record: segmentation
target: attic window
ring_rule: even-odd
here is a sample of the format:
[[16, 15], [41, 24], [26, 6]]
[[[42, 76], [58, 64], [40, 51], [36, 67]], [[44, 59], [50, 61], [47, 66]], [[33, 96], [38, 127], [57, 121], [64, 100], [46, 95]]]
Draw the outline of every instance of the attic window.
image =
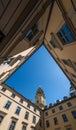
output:
[[0, 42], [3, 40], [4, 36], [4, 35], [0, 30]]

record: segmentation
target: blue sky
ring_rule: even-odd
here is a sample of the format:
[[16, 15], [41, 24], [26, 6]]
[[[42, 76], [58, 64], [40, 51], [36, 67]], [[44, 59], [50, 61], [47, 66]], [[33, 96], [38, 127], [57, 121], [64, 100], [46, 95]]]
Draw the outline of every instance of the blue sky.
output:
[[9, 79], [5, 82], [5, 83], [13, 88], [24, 96], [29, 99], [33, 102], [34, 102], [34, 98], [38, 87], [41, 87], [44, 91], [46, 98], [46, 104], [53, 103], [58, 99], [62, 100], [63, 98], [63, 96], [69, 95], [69, 91], [70, 83], [69, 81], [62, 71], [56, 63], [52, 57], [43, 45], [26, 61]]

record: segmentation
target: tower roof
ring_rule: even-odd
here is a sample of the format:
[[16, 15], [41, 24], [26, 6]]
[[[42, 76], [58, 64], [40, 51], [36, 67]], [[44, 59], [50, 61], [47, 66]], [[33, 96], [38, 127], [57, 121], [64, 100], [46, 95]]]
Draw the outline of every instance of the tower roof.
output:
[[43, 95], [45, 99], [44, 90], [43, 92], [42, 88], [39, 87], [37, 91], [36, 95], [39, 94]]

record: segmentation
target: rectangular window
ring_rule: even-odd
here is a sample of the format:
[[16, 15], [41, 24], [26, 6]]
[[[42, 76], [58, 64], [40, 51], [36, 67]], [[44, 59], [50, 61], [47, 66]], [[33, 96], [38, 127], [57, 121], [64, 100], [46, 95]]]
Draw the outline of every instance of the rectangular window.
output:
[[49, 120], [46, 120], [46, 126], [47, 128], [51, 126], [50, 125]]
[[52, 109], [52, 113], [55, 113], [55, 109]]
[[74, 119], [76, 119], [76, 110], [75, 110], [71, 112]]
[[72, 105], [71, 101], [70, 103], [69, 101], [67, 104], [68, 107], [71, 107]]
[[30, 108], [30, 104], [28, 102], [27, 107]]
[[9, 130], [14, 130], [15, 129], [16, 121], [12, 120], [10, 125]]
[[54, 119], [54, 124], [57, 125], [58, 124], [58, 120], [56, 116]]
[[3, 40], [4, 36], [4, 35], [0, 30], [0, 42]]
[[23, 99], [20, 99], [20, 103], [23, 103]]
[[37, 107], [34, 107], [34, 111], [35, 113], [37, 109], [35, 108]]
[[3, 87], [1, 90], [4, 92], [6, 91], [6, 88]]
[[32, 121], [35, 125], [36, 121], [36, 116], [33, 116], [33, 121]]
[[29, 116], [29, 112], [26, 111], [25, 116], [24, 118], [28, 120]]
[[56, 48], [57, 48], [56, 42], [57, 41], [53, 40], [53, 37], [50, 42], [53, 47]]
[[8, 109], [9, 109], [10, 105], [11, 107], [12, 102], [8, 101], [7, 102], [5, 105], [5, 108]]
[[37, 34], [38, 30], [37, 24], [35, 24], [32, 26], [33, 27], [29, 29], [25, 36], [30, 42], [32, 38]]
[[48, 116], [48, 112], [45, 112], [45, 116]]
[[61, 106], [59, 106], [59, 110], [63, 110], [63, 107]]
[[26, 130], [26, 127], [28, 126], [24, 125], [23, 124], [22, 130]]
[[42, 120], [40, 119], [39, 123], [41, 128], [42, 128], [43, 124], [42, 125]]
[[21, 110], [21, 108], [19, 107], [17, 107], [15, 114], [19, 115], [19, 114]]
[[63, 45], [65, 45], [69, 44], [74, 41], [75, 41], [75, 38], [72, 33], [69, 27], [67, 26], [69, 25], [64, 24], [61, 28], [57, 34]]
[[67, 122], [68, 120], [67, 116], [64, 114], [62, 116], [64, 122]]
[[15, 98], [15, 94], [13, 92], [11, 96], [13, 98]]

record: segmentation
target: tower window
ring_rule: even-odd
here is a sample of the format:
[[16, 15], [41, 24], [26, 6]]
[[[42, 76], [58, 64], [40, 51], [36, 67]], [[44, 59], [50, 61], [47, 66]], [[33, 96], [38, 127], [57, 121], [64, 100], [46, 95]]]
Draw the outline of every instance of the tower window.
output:
[[49, 120], [46, 120], [46, 126], [47, 128], [51, 126], [50, 125]]
[[69, 44], [74, 41], [75, 41], [75, 38], [72, 33], [69, 27], [67, 26], [69, 25], [64, 24], [57, 34], [63, 45], [65, 45]]
[[15, 114], [19, 115], [19, 114], [21, 110], [21, 108], [19, 107], [17, 107]]
[[67, 116], [64, 114], [62, 116], [64, 122], [67, 122], [68, 120]]
[[8, 110], [11, 105], [11, 102], [9, 101], [8, 100], [5, 106], [6, 110], [7, 108]]
[[9, 130], [14, 130], [15, 129], [16, 121], [12, 120], [11, 124], [10, 125]]

